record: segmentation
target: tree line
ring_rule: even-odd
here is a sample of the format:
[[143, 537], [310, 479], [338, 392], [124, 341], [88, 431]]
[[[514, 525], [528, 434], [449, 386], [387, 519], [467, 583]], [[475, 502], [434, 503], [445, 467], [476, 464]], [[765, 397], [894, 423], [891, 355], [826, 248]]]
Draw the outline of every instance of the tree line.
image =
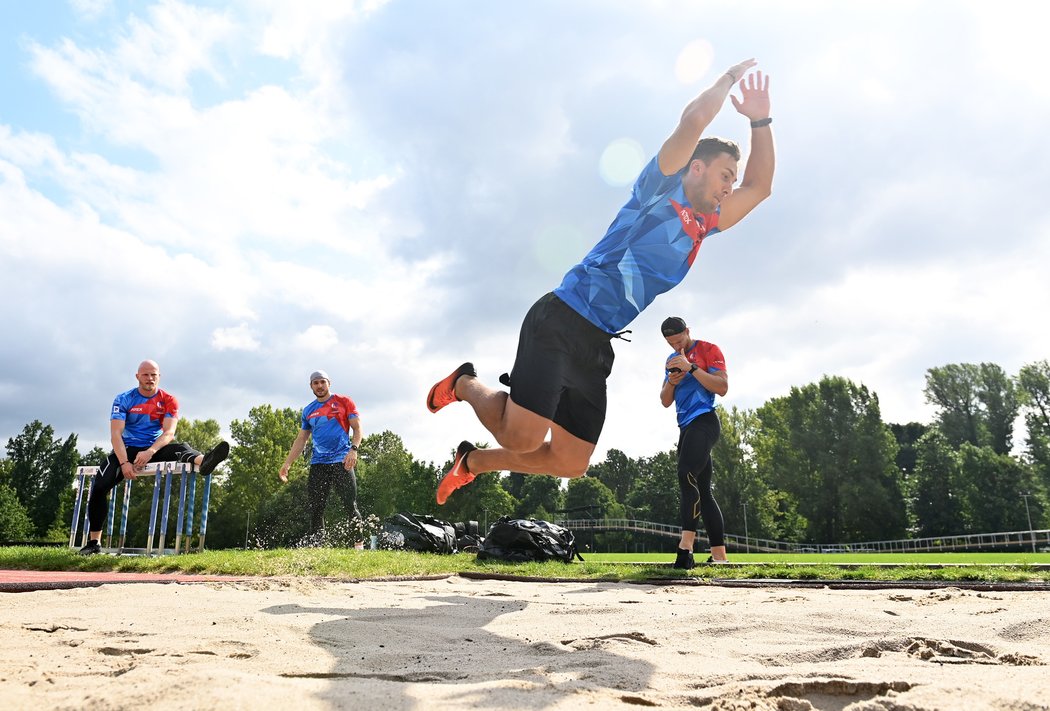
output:
[[[923, 394], [936, 411], [932, 423], [885, 423], [876, 393], [843, 377], [828, 376], [772, 399], [756, 409], [718, 408], [723, 433], [714, 450], [716, 495], [730, 533], [802, 543], [851, 542], [1046, 528], [1050, 490], [1050, 361], [1027, 364], [1013, 377], [996, 364], [951, 364], [927, 370]], [[449, 521], [476, 520], [486, 525], [502, 515], [557, 520], [564, 518], [628, 518], [678, 525], [678, 497], [676, 450], [633, 458], [614, 448], [581, 479], [568, 480], [514, 473], [485, 473], [439, 508], [434, 501], [435, 486], [453, 458], [439, 464], [415, 459], [395, 432], [369, 434], [362, 442], [357, 472], [361, 513], [381, 518], [400, 511], [428, 513]], [[275, 476], [300, 425], [298, 410], [261, 405], [230, 425], [232, 452], [215, 476], [209, 513], [208, 548], [292, 546], [303, 540], [307, 528], [306, 490], [309, 450], [293, 466], [286, 486]], [[97, 446], [83, 455], [77, 448], [77, 434], [58, 438], [51, 426], [34, 420], [6, 444], [7, 458], [0, 460], [0, 540], [66, 540], [73, 509], [72, 478], [76, 465], [102, 465], [108, 453]], [[205, 452], [220, 440], [220, 424], [214, 420], [179, 420], [177, 438]], [[150, 500], [140, 489], [129, 512], [128, 541], [145, 540]], [[605, 533], [597, 543], [625, 551], [637, 537], [626, 533]], [[339, 497], [330, 497], [327, 521], [346, 520]], [[1024, 442], [1013, 442], [1017, 418], [1023, 418]]]

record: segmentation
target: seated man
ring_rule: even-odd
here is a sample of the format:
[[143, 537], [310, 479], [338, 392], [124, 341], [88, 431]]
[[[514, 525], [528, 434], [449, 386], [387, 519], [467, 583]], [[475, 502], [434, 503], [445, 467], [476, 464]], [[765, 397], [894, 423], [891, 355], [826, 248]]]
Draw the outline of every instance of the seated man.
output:
[[123, 479], [134, 480], [139, 472], [150, 462], [193, 462], [202, 475], [211, 473], [229, 454], [229, 444], [224, 440], [206, 454], [202, 454], [186, 444], [174, 442], [178, 413], [178, 399], [159, 388], [160, 371], [157, 362], [146, 360], [139, 365], [136, 375], [139, 386], [120, 394], [114, 399], [111, 415], [111, 441], [113, 450], [98, 475], [94, 478], [88, 501], [89, 541], [79, 552], [85, 555], [101, 553], [100, 541], [102, 529], [106, 518], [107, 495]]

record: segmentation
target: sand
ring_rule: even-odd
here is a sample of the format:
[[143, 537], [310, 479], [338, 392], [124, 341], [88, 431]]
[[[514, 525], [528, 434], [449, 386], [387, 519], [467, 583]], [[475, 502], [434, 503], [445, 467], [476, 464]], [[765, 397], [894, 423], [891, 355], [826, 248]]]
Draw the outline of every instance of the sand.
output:
[[935, 590], [845, 590], [471, 580], [455, 576], [439, 580], [345, 583], [274, 579], [258, 582], [175, 584], [107, 584], [102, 587], [1, 594], [0, 599], [0, 708], [41, 710], [65, 708], [262, 709], [547, 709], [669, 707], [798, 711], [806, 709], [1050, 709], [1050, 592], [978, 592], [951, 588]]

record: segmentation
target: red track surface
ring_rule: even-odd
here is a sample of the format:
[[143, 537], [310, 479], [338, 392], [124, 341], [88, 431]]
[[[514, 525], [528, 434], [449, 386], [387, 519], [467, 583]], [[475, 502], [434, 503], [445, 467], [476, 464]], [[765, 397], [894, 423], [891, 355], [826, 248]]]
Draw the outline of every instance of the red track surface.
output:
[[227, 582], [245, 580], [249, 578], [232, 576], [140, 573], [102, 572], [10, 570], [0, 570], [0, 592], [24, 592], [97, 586], [114, 583], [180, 583]]

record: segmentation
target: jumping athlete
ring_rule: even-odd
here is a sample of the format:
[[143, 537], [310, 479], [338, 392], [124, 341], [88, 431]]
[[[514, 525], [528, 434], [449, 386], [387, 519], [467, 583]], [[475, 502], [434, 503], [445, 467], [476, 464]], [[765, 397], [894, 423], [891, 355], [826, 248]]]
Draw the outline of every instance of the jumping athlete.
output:
[[278, 475], [282, 482], [287, 482], [289, 467], [302, 453], [308, 440], [313, 436], [313, 448], [308, 483], [308, 501], [310, 512], [310, 533], [316, 535], [323, 529], [323, 515], [331, 489], [335, 488], [352, 518], [361, 519], [357, 504], [357, 484], [355, 467], [358, 459], [358, 450], [362, 437], [360, 418], [355, 403], [348, 397], [331, 393], [329, 376], [323, 369], [312, 373], [310, 377], [310, 387], [316, 398], [303, 409], [301, 417], [301, 428]]
[[138, 387], [117, 395], [113, 403], [110, 418], [111, 442], [113, 450], [91, 486], [88, 502], [89, 541], [79, 552], [85, 555], [101, 553], [100, 538], [106, 515], [106, 503], [109, 492], [123, 479], [134, 480], [139, 472], [150, 462], [193, 462], [202, 476], [211, 473], [229, 454], [229, 444], [223, 441], [204, 455], [185, 443], [173, 442], [179, 415], [177, 398], [159, 388], [160, 371], [157, 363], [148, 359], [139, 365], [136, 375]]
[[682, 531], [674, 568], [690, 569], [695, 566], [693, 551], [698, 521], [702, 518], [711, 546], [710, 562], [725, 562], [724, 519], [711, 489], [713, 470], [711, 452], [720, 435], [720, 422], [714, 408], [715, 395], [725, 396], [728, 390], [728, 380], [724, 357], [719, 347], [711, 343], [692, 339], [686, 323], [680, 317], [669, 317], [661, 324], [661, 332], [674, 352], [666, 359], [664, 381], [660, 391], [660, 402], [665, 408], [675, 403], [680, 433], [678, 448], [678, 476], [681, 490], [680, 513]]
[[[515, 362], [509, 378], [510, 394], [490, 389], [479, 381], [473, 365], [466, 362], [431, 388], [426, 407], [433, 413], [456, 401], [467, 401], [501, 447], [477, 450], [469, 441], [460, 443], [452, 466], [437, 487], [439, 505], [455, 490], [471, 482], [477, 473], [498, 470], [571, 477], [584, 475], [604, 424], [606, 409], [606, 384], [614, 358], [611, 340], [657, 297], [683, 281], [704, 238], [732, 227], [771, 194], [774, 169], [768, 79], [759, 72], [743, 77], [757, 63], [750, 59], [733, 66], [685, 107], [678, 126], [638, 177], [629, 200], [619, 212], [604, 237], [579, 264], [572, 268], [553, 292], [542, 297], [526, 315], [520, 333]], [[736, 143], [718, 138], [700, 138], [737, 82], [743, 98], [731, 97], [734, 108], [751, 122], [751, 150], [739, 188], [733, 190], [741, 153]]]

